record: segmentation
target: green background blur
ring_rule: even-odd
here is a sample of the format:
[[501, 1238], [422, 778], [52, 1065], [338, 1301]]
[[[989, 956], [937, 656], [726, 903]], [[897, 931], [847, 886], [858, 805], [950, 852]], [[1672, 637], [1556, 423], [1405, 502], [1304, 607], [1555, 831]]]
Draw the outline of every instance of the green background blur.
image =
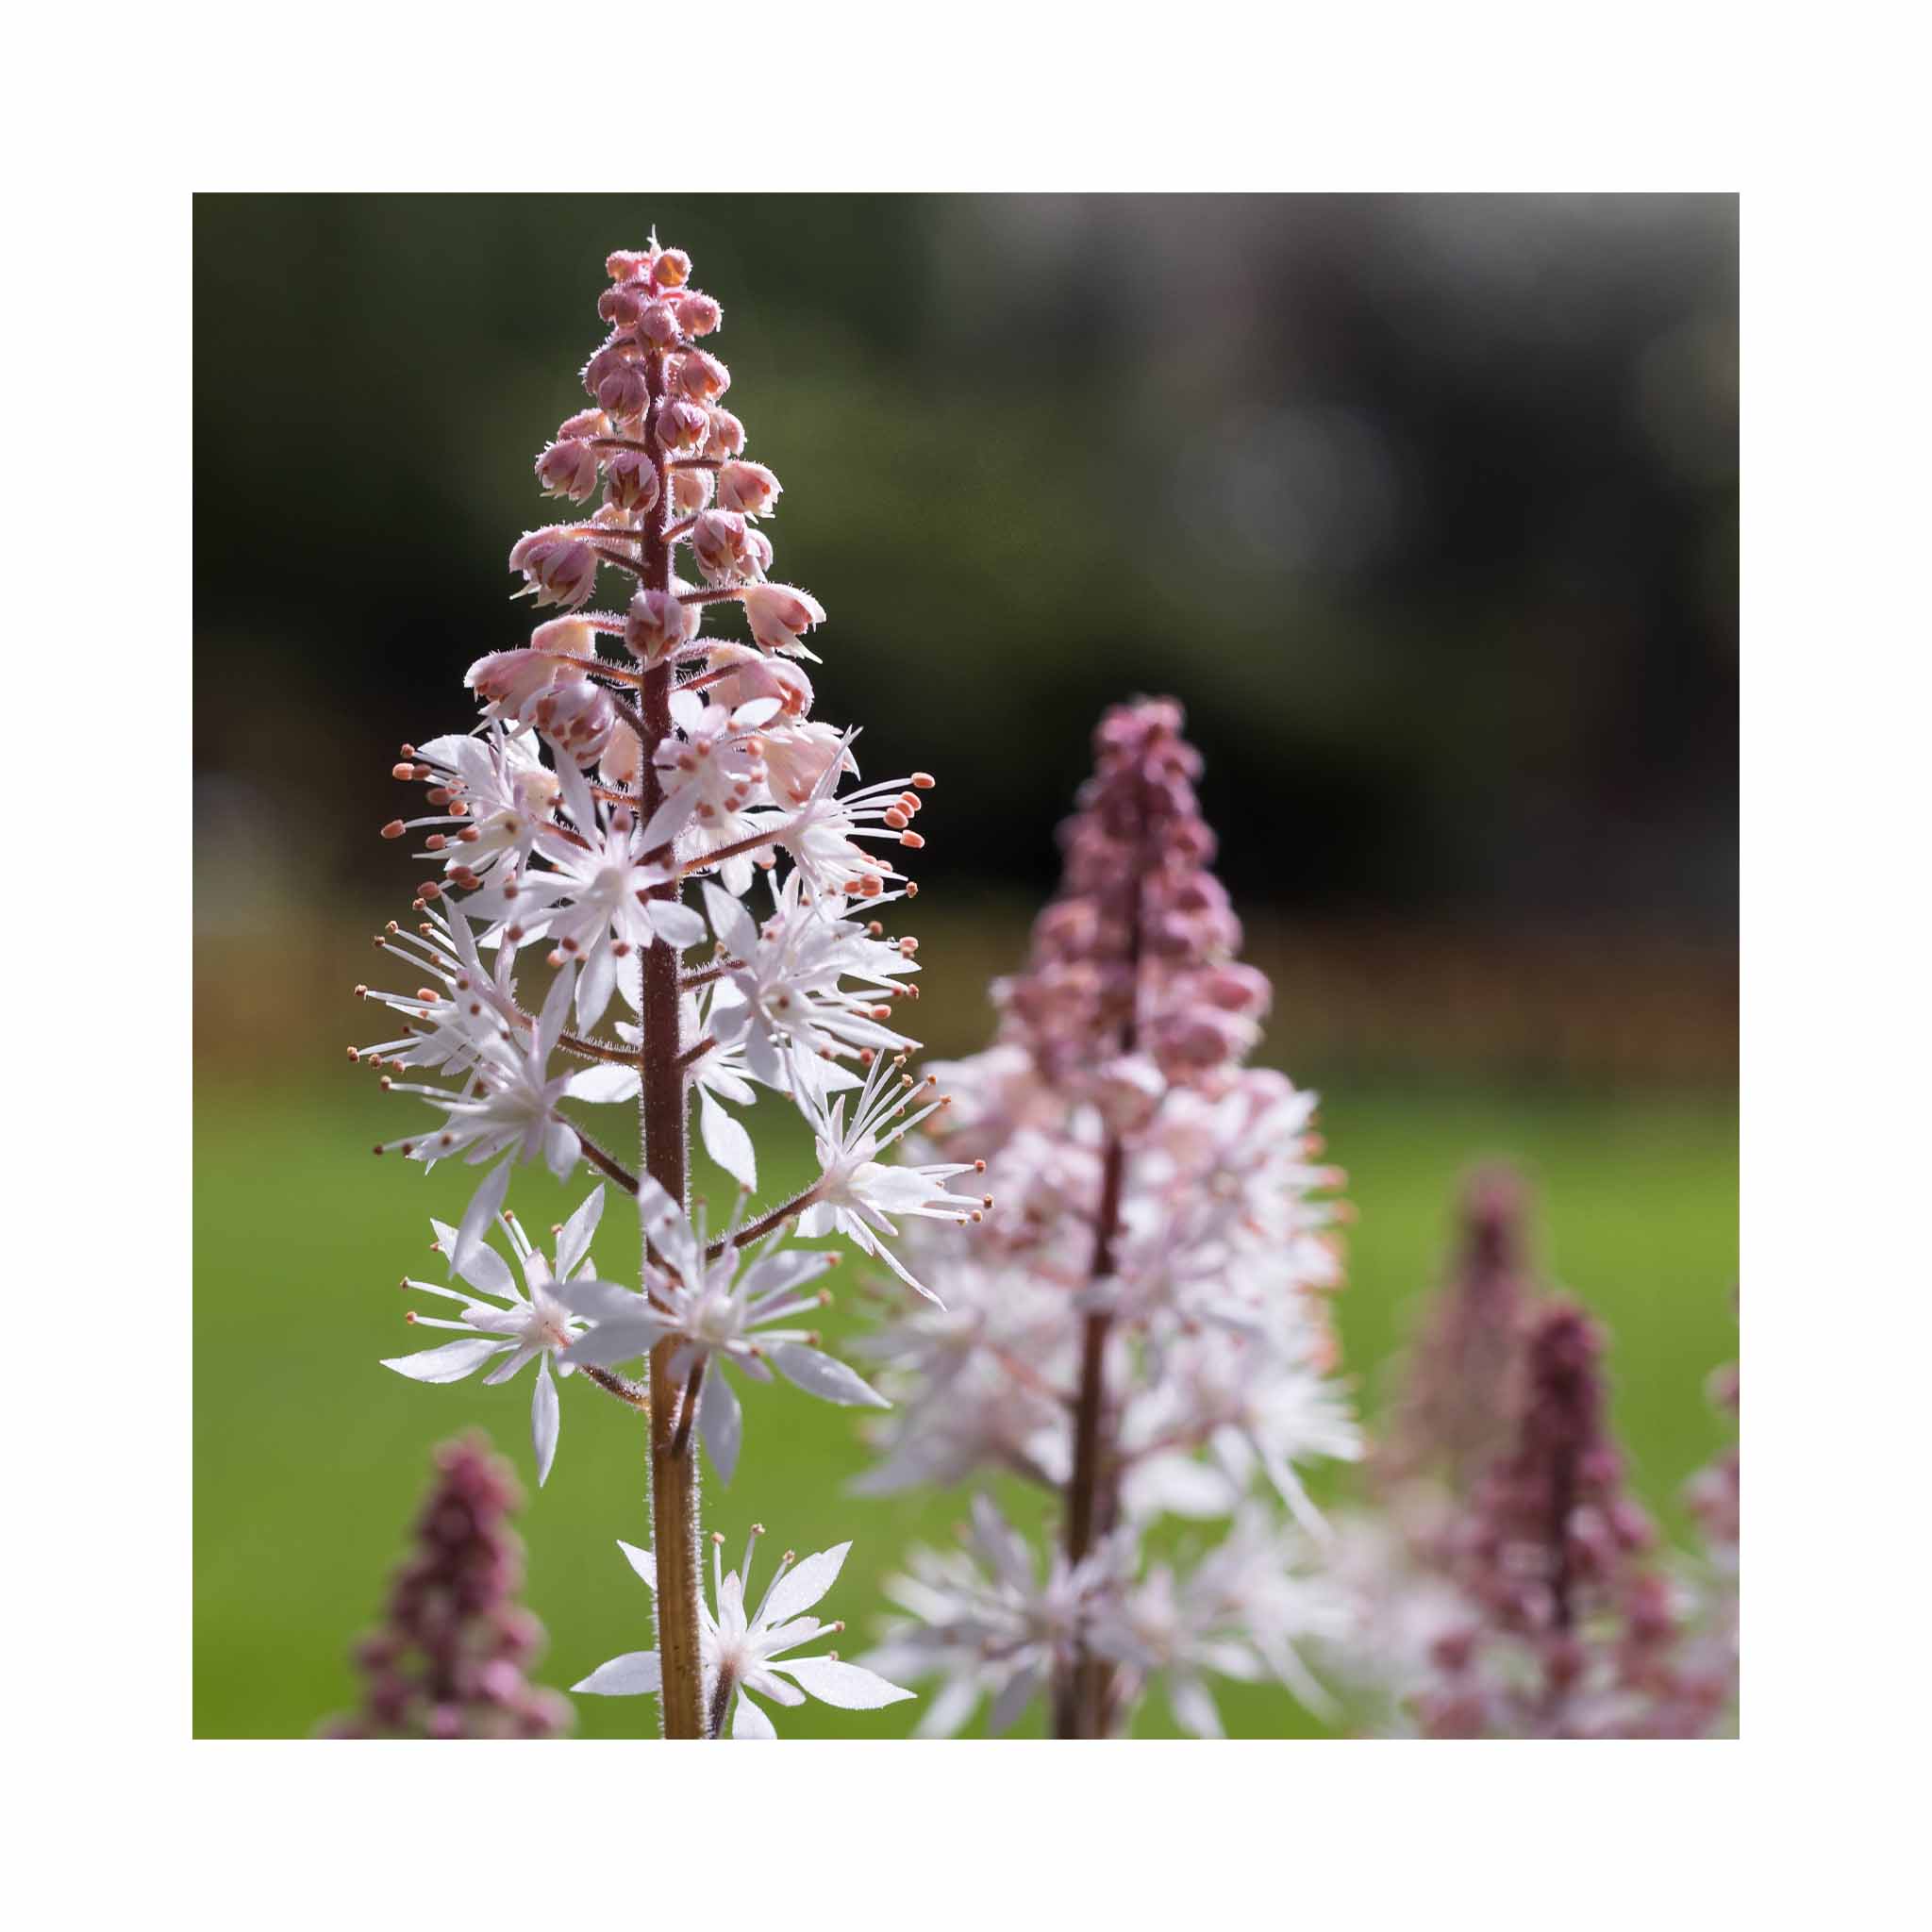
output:
[[[467, 662], [521, 636], [503, 554], [544, 512], [527, 461], [580, 397], [604, 253], [658, 227], [724, 304], [732, 406], [785, 484], [776, 569], [826, 604], [818, 715], [866, 726], [867, 771], [935, 770], [921, 875], [922, 1029], [933, 1055], [971, 1052], [988, 1037], [987, 978], [1018, 963], [1098, 708], [1140, 689], [1174, 692], [1210, 763], [1203, 792], [1254, 958], [1278, 988], [1264, 1058], [1323, 1091], [1324, 1129], [1357, 1211], [1340, 1320], [1349, 1365], [1373, 1417], [1416, 1300], [1441, 1271], [1458, 1178], [1480, 1158], [1512, 1157], [1537, 1186], [1539, 1261], [1611, 1324], [1618, 1417], [1641, 1494], [1680, 1533], [1679, 1485], [1723, 1438], [1701, 1397], [1705, 1374], [1736, 1353], [1736, 204], [1728, 197], [201, 197], [196, 213], [196, 1734], [294, 1737], [356, 1700], [346, 1647], [375, 1614], [439, 1440], [479, 1423], [529, 1477], [528, 1386], [418, 1388], [376, 1365], [408, 1345], [396, 1279], [426, 1262], [429, 1213], [455, 1216], [468, 1177], [369, 1158], [412, 1102], [384, 1098], [341, 1054], [372, 1023], [348, 988], [382, 973], [367, 935], [404, 909], [419, 868], [373, 835], [398, 808], [394, 744], [458, 724]], [[570, 1385], [556, 1472], [521, 1521], [554, 1685], [649, 1640], [648, 1601], [612, 1542], [646, 1540], [641, 1420]], [[944, 1538], [964, 1499], [847, 1497], [865, 1460], [853, 1418], [779, 1387], [750, 1398], [741, 1475], [706, 1509], [735, 1544], [754, 1518], [799, 1550], [857, 1539], [829, 1610], [862, 1631], [907, 1541]], [[852, 1715], [811, 1705], [779, 1717], [784, 1735], [898, 1735], [919, 1707]], [[1312, 1729], [1282, 1692], [1227, 1690], [1223, 1707], [1237, 1735]], [[805, 1162], [797, 1135], [769, 1102], [751, 1118], [772, 1191]], [[580, 1735], [630, 1735], [655, 1724], [647, 1701], [580, 1699]], [[849, 1268], [828, 1334], [862, 1329], [866, 1297]], [[565, 1195], [526, 1176], [519, 1210], [554, 1221]]]

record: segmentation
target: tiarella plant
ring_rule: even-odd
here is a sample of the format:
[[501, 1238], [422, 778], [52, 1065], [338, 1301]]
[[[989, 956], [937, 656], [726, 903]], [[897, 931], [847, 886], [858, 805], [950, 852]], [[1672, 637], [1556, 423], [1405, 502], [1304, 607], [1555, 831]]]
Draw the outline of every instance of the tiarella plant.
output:
[[[1461, 1254], [1425, 1315], [1387, 1439], [1371, 1462], [1375, 1507], [1343, 1520], [1332, 1572], [1349, 1597], [1348, 1628], [1334, 1652], [1374, 1730], [1441, 1737], [1680, 1737], [1721, 1729], [1736, 1696], [1736, 1450], [1700, 1475], [1690, 1498], [1705, 1530], [1706, 1550], [1694, 1559], [1666, 1552], [1649, 1517], [1624, 1486], [1623, 1457], [1607, 1425], [1603, 1332], [1577, 1306], [1539, 1290], [1523, 1262], [1523, 1189], [1507, 1172], [1489, 1170], [1466, 1190]], [[1718, 1389], [1735, 1400], [1735, 1371]]]
[[[1123, 1731], [1141, 1692], [1158, 1682], [1177, 1723], [1201, 1735], [1221, 1729], [1208, 1679], [1273, 1680], [1319, 1702], [1298, 1646], [1332, 1627], [1337, 1607], [1308, 1564], [1324, 1527], [1304, 1491], [1299, 1464], [1357, 1454], [1357, 1432], [1337, 1384], [1325, 1295], [1341, 1282], [1329, 1195], [1341, 1177], [1319, 1162], [1311, 1097], [1276, 1072], [1244, 1066], [1270, 996], [1265, 977], [1237, 960], [1241, 929], [1210, 865], [1215, 843], [1192, 791], [1200, 762], [1172, 701], [1143, 699], [1108, 712], [1095, 734], [1096, 769], [1065, 827], [1063, 891], [1039, 919], [1026, 971], [994, 989], [1003, 1024], [990, 1050], [941, 1072], [954, 1101], [921, 1123], [932, 1153], [986, 1169], [1001, 1209], [961, 1241], [909, 1239], [912, 1264], [945, 1306], [908, 1313], [872, 1344], [904, 1407], [883, 1431], [884, 1459], [861, 1485], [875, 1491], [1011, 1474], [1050, 1491], [1058, 1507], [1055, 1547], [1039, 1557], [982, 1492], [962, 1551], [917, 1554], [891, 1591], [907, 1614], [873, 1658], [881, 1670], [944, 1680], [924, 1729], [956, 1730], [986, 1696], [995, 1732], [1044, 1692], [1057, 1736], [1096, 1738]], [[1218, 1544], [1198, 1529], [1142, 1545], [1161, 1515], [1233, 1522]]]
[[565, 1735], [574, 1715], [566, 1698], [530, 1683], [525, 1674], [543, 1649], [543, 1627], [515, 1600], [522, 1579], [522, 1551], [508, 1520], [521, 1497], [512, 1473], [481, 1437], [474, 1435], [443, 1445], [436, 1454], [437, 1474], [417, 1520], [415, 1551], [394, 1577], [382, 1624], [359, 1641], [354, 1655], [365, 1685], [360, 1708], [328, 1722], [320, 1735], [330, 1738], [535, 1739]]
[[[915, 890], [892, 861], [924, 842], [913, 828], [929, 775], [858, 786], [855, 732], [814, 720], [806, 637], [825, 616], [808, 592], [770, 579], [777, 477], [745, 457], [745, 427], [722, 403], [730, 375], [703, 342], [720, 327], [719, 303], [691, 286], [689, 257], [654, 245], [612, 254], [599, 312], [610, 331], [582, 373], [591, 405], [564, 422], [535, 465], [547, 494], [594, 508], [523, 536], [509, 556], [534, 603], [559, 608], [522, 647], [482, 658], [466, 678], [482, 710], [473, 731], [404, 747], [396, 776], [426, 785], [428, 812], [384, 827], [391, 839], [417, 833], [437, 872], [417, 888], [412, 929], [392, 923], [376, 942], [418, 982], [403, 991], [358, 991], [399, 1015], [393, 1037], [355, 1052], [391, 1089], [427, 1101], [441, 1118], [377, 1151], [480, 1170], [458, 1222], [433, 1224], [455, 1286], [406, 1281], [448, 1311], [412, 1317], [456, 1337], [388, 1365], [420, 1381], [508, 1380], [530, 1364], [539, 1480], [551, 1471], [565, 1377], [649, 1413], [652, 1549], [658, 1644], [625, 1686], [656, 1690], [668, 1737], [719, 1736], [732, 1693], [794, 1683], [834, 1703], [866, 1708], [905, 1693], [847, 1663], [775, 1657], [815, 1632], [785, 1620], [829, 1584], [839, 1552], [799, 1566], [747, 1623], [742, 1574], [721, 1579], [715, 1615], [701, 1602], [698, 1444], [728, 1482], [743, 1431], [734, 1375], [843, 1404], [884, 1406], [860, 1376], [822, 1351], [808, 1321], [836, 1254], [793, 1250], [787, 1237], [841, 1234], [911, 1278], [893, 1252], [899, 1216], [956, 1224], [979, 1219], [982, 1200], [947, 1185], [972, 1162], [887, 1169], [877, 1157], [939, 1101], [902, 1069], [912, 1041], [892, 1024], [917, 968], [914, 940], [888, 936], [881, 914]], [[756, 1154], [738, 1114], [762, 1088], [799, 1108], [818, 1142], [822, 1174], [795, 1197], [755, 1212]], [[527, 1237], [506, 1201], [515, 1168], [532, 1161], [566, 1181], [588, 1166], [602, 1177], [544, 1247]], [[694, 1097], [702, 1145], [744, 1193], [713, 1225], [689, 1197], [689, 1124]], [[601, 1218], [612, 1186], [637, 1201], [641, 1239]], [[740, 1697], [733, 1735], [769, 1735]], [[600, 1123], [634, 1119], [637, 1158]], [[591, 1237], [623, 1253], [621, 1266], [592, 1263]], [[744, 638], [705, 630], [737, 611]], [[611, 608], [592, 608], [600, 583], [622, 591]]]

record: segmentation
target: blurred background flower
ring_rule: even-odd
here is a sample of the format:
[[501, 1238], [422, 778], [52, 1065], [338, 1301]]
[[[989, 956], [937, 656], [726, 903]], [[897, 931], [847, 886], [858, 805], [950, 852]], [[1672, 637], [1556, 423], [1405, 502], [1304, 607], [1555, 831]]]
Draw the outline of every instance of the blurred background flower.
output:
[[[986, 982], [1019, 963], [1097, 714], [1137, 690], [1175, 693], [1208, 761], [1201, 792], [1252, 959], [1276, 986], [1260, 1055], [1322, 1091], [1324, 1129], [1360, 1211], [1337, 1318], [1370, 1415], [1473, 1158], [1510, 1155], [1538, 1188], [1544, 1251], [1533, 1259], [1610, 1326], [1629, 1484], [1669, 1533], [1689, 1531], [1680, 1487], [1724, 1440], [1698, 1389], [1736, 1344], [1737, 210], [1733, 197], [198, 197], [196, 210], [197, 1730], [298, 1736], [355, 1695], [341, 1646], [373, 1596], [439, 1419], [376, 1365], [403, 1345], [395, 1275], [460, 1181], [376, 1169], [366, 1150], [394, 1118], [344, 1057], [375, 925], [404, 911], [416, 874], [375, 834], [408, 800], [389, 774], [398, 743], [443, 727], [473, 659], [525, 639], [504, 555], [533, 516], [529, 462], [581, 395], [560, 372], [609, 251], [657, 228], [692, 251], [733, 320], [733, 371], [760, 396], [758, 456], [792, 485], [774, 517], [785, 557], [828, 610], [812, 675], [824, 715], [870, 721], [857, 752], [869, 776], [925, 764], [943, 780], [923, 822], [920, 1030], [935, 1058], [974, 1051], [991, 1034]], [[563, 1680], [649, 1637], [602, 1562], [610, 1534], [642, 1534], [642, 1430], [616, 1404], [580, 1404], [570, 1461], [527, 1517], [529, 1586]], [[906, 1542], [943, 1538], [958, 1505], [841, 1494], [863, 1462], [847, 1416], [798, 1404], [790, 1446], [731, 1501], [810, 1546], [857, 1536], [843, 1597], [856, 1629]], [[1312, 1723], [1261, 1690], [1222, 1711], [1236, 1735]], [[514, 1390], [481, 1419], [520, 1463], [528, 1454]], [[627, 1727], [602, 1707], [579, 1710], [585, 1735]]]

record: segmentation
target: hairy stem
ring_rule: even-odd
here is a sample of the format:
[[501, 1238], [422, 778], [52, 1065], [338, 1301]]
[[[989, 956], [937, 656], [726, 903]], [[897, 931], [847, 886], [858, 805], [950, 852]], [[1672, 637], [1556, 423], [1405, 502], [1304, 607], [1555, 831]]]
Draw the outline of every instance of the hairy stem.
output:
[[[1079, 1384], [1075, 1399], [1074, 1464], [1066, 1497], [1064, 1547], [1069, 1565], [1077, 1564], [1112, 1524], [1120, 1475], [1108, 1436], [1110, 1420], [1105, 1385], [1106, 1351], [1112, 1317], [1097, 1308], [1084, 1318]], [[1081, 1647], [1054, 1688], [1055, 1735], [1061, 1738], [1098, 1738], [1106, 1735], [1112, 1698], [1112, 1667]], [[1122, 1137], [1110, 1131], [1106, 1143], [1089, 1279], [1094, 1286], [1111, 1277], [1127, 1159]], [[1127, 959], [1135, 990], [1120, 1031], [1120, 1050], [1131, 1053], [1137, 1041], [1141, 931], [1141, 868], [1131, 874], [1127, 910]]]
[[[657, 1601], [661, 1683], [659, 1706], [665, 1737], [696, 1740], [707, 1735], [699, 1634], [699, 1505], [695, 1448], [688, 1430], [678, 1439], [678, 1393], [670, 1362], [676, 1343], [667, 1339], [650, 1356], [652, 1538], [658, 1574]], [[641, 1127], [645, 1170], [677, 1204], [686, 1204], [689, 1158], [686, 1074], [680, 1062], [681, 1000], [678, 954], [659, 939], [645, 951], [642, 961]], [[640, 694], [641, 818], [648, 823], [663, 800], [653, 754], [671, 732], [672, 666], [663, 663], [647, 671]], [[638, 574], [648, 588], [670, 591], [672, 548], [664, 539], [672, 496], [664, 456], [654, 452], [659, 488], [657, 505], [647, 515]], [[663, 393], [663, 356], [656, 351], [647, 359], [647, 378], [653, 405]], [[654, 897], [675, 899], [679, 888], [671, 881], [651, 890]]]

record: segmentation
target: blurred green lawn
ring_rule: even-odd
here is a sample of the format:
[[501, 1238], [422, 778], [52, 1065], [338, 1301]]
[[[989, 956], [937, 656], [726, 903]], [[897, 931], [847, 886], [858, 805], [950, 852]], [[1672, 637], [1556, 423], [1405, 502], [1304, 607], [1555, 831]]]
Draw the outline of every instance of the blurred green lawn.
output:
[[[397, 1280], [407, 1270], [432, 1279], [428, 1214], [456, 1218], [475, 1174], [370, 1158], [371, 1141], [398, 1130], [398, 1108], [346, 1067], [336, 1080], [248, 1087], [228, 1072], [203, 1075], [195, 1113], [195, 1733], [202, 1737], [299, 1737], [358, 1696], [346, 1648], [377, 1611], [439, 1440], [480, 1424], [525, 1474], [527, 1600], [551, 1633], [540, 1677], [561, 1689], [609, 1656], [651, 1643], [648, 1595], [617, 1555], [615, 1538], [647, 1542], [642, 1420], [586, 1386], [566, 1385], [560, 1448], [548, 1488], [535, 1495], [528, 1444], [528, 1373], [508, 1388], [415, 1386], [377, 1364], [421, 1341], [404, 1327]], [[1475, 1159], [1500, 1155], [1519, 1161], [1537, 1189], [1541, 1263], [1611, 1324], [1617, 1414], [1640, 1494], [1681, 1535], [1680, 1485], [1724, 1437], [1701, 1392], [1710, 1367], [1736, 1355], [1737, 1119], [1734, 1104], [1709, 1097], [1550, 1097], [1440, 1088], [1406, 1092], [1337, 1090], [1324, 1104], [1324, 1126], [1360, 1217], [1350, 1234], [1350, 1285], [1339, 1307], [1347, 1361], [1373, 1413], [1419, 1294], [1439, 1274], [1458, 1178]], [[738, 1546], [751, 1520], [770, 1525], [770, 1550], [857, 1544], [826, 1612], [848, 1620], [848, 1655], [883, 1607], [876, 1586], [910, 1540], [943, 1540], [963, 1508], [960, 1496], [852, 1499], [843, 1489], [866, 1463], [854, 1417], [782, 1386], [746, 1391], [746, 1451], [735, 1488], [706, 1487], [706, 1520]], [[848, 1714], [813, 1704], [777, 1715], [783, 1736], [900, 1736], [911, 1730], [919, 1706]], [[1320, 1735], [1282, 1692], [1225, 1687], [1220, 1700], [1232, 1735]], [[580, 1736], [620, 1738], [656, 1729], [650, 1700], [577, 1699]], [[534, 1227], [560, 1219], [565, 1194], [526, 1171], [511, 1199]], [[766, 1191], [776, 1192], [804, 1156], [798, 1144], [769, 1149], [770, 1107], [758, 1124]], [[614, 1270], [636, 1239], [614, 1201], [596, 1252]], [[834, 1338], [864, 1324], [848, 1267], [825, 1329]], [[1136, 1735], [1172, 1735], [1158, 1699], [1143, 1711]]]

